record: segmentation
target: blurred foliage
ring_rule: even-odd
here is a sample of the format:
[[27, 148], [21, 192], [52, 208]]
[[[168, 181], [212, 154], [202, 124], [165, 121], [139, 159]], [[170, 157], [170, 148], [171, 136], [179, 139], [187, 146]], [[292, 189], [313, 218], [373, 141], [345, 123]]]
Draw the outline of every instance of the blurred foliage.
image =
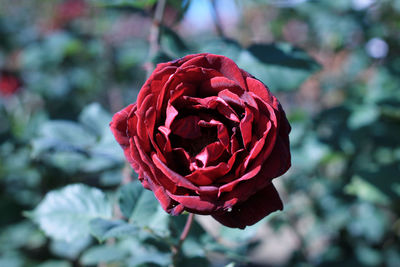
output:
[[[0, 0], [0, 73], [14, 74], [20, 88], [12, 95], [0, 94], [0, 266], [15, 267], [35, 266], [48, 267], [96, 266], [167, 266], [171, 264], [171, 247], [177, 244], [187, 216], [171, 217], [163, 211], [151, 192], [144, 190], [137, 181], [130, 182], [126, 177], [136, 175], [124, 163], [124, 156], [107, 127], [113, 113], [134, 100], [144, 81], [149, 64], [172, 59], [191, 53], [207, 52], [226, 55], [234, 60], [238, 65], [264, 82], [280, 99], [292, 124], [291, 141], [293, 165], [288, 174], [276, 182], [285, 204], [285, 211], [274, 214], [244, 231], [222, 227], [202, 215], [198, 217], [176, 260], [180, 266], [400, 266], [400, 77], [400, 2], [395, 0], [362, 0], [314, 1], [298, 0], [240, 1], [218, 0], [214, 11], [209, 1], [194, 0], [190, 1], [168, 0], [160, 30], [160, 46], [157, 55], [149, 56], [148, 36], [157, 4], [156, 0], [62, 0], [52, 1], [24, 0], [12, 1]], [[204, 14], [217, 14], [217, 20], [208, 19]]]

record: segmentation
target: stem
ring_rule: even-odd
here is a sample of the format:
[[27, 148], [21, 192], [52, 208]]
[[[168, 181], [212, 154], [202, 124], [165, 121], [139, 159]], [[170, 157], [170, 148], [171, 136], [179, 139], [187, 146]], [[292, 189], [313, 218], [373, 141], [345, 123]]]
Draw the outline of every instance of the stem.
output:
[[149, 42], [150, 48], [149, 46], [148, 63], [147, 61], [145, 68], [146, 66], [147, 78], [148, 78], [152, 72], [154, 68], [154, 63], [152, 63], [152, 60], [159, 50], [160, 44], [160, 26], [162, 23], [166, 1], [167, 0], [159, 0], [157, 3], [152, 23], [150, 30], [149, 38]]
[[194, 215], [193, 213], [189, 213], [184, 229], [180, 237], [179, 243], [180, 247], [186, 238], [189, 232], [193, 221]]
[[212, 15], [218, 36], [219, 36], [222, 38], [224, 37], [224, 33], [222, 25], [218, 11], [217, 6], [217, 0], [211, 0], [212, 10]]
[[178, 256], [183, 243], [188, 235], [189, 232], [193, 222], [194, 216], [194, 214], [193, 213], [189, 213], [186, 223], [179, 239], [178, 243], [174, 246], [173, 245], [171, 249], [172, 251], [172, 263], [171, 267], [175, 267], [177, 266]]

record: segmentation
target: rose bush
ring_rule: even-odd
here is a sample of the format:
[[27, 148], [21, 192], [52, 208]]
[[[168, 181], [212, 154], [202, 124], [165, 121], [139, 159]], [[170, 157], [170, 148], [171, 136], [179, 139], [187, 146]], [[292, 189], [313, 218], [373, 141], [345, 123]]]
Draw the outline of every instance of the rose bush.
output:
[[223, 56], [208, 54], [195, 54], [170, 62], [159, 64], [140, 90], [136, 103], [132, 104], [115, 114], [110, 125], [116, 139], [123, 149], [127, 159], [137, 173], [144, 187], [153, 191], [159, 202], [166, 211], [174, 215], [187, 211], [198, 214], [211, 215], [221, 223], [229, 227], [244, 228], [257, 222], [272, 212], [284, 208], [280, 198], [271, 180], [285, 173], [291, 165], [291, 161], [288, 136], [291, 129], [281, 105], [264, 84], [245, 71], [241, 69], [231, 60]]

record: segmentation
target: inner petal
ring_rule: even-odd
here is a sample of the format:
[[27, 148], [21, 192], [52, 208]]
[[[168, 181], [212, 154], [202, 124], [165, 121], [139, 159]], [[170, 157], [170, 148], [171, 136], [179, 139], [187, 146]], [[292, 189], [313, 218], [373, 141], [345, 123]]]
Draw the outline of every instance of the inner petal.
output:
[[244, 146], [246, 149], [252, 140], [252, 130], [253, 118], [254, 118], [253, 114], [250, 110], [250, 109], [246, 107], [245, 110], [245, 115], [243, 119], [241, 120], [240, 124], [240, 128]]
[[176, 101], [178, 106], [176, 107], [180, 107], [189, 108], [195, 110], [200, 110], [204, 109], [211, 110], [216, 110], [220, 114], [232, 121], [238, 123], [240, 122], [239, 117], [234, 109], [227, 104], [222, 98], [215, 96], [208, 97], [204, 98], [200, 98], [187, 96], [184, 96]]
[[[198, 122], [200, 120], [198, 116], [188, 116], [184, 118], [187, 122], [186, 123], [186, 127], [180, 127], [172, 130], [172, 134], [170, 136], [170, 140], [173, 147], [176, 148], [180, 147], [185, 149], [191, 157], [195, 157], [199, 153], [208, 145], [214, 142], [218, 141], [217, 129], [214, 127], [201, 127]], [[175, 122], [172, 127], [174, 128]]]
[[203, 163], [201, 164], [205, 167], [206, 167], [210, 165], [218, 159], [219, 159], [225, 150], [223, 145], [218, 141], [217, 141], [206, 146], [200, 153], [196, 155], [195, 159], [196, 159]]
[[198, 116], [194, 115], [190, 115], [179, 119], [175, 119], [171, 126], [172, 133], [183, 138], [188, 139], [194, 139], [199, 138], [202, 134], [199, 126], [198, 123], [200, 119]]

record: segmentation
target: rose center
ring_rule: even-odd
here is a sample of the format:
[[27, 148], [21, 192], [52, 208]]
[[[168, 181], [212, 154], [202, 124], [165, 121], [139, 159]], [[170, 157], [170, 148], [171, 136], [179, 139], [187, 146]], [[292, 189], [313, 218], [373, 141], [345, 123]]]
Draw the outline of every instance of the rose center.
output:
[[191, 157], [193, 157], [197, 155], [197, 154], [201, 152], [201, 150], [209, 144], [214, 142], [218, 140], [216, 127], [198, 127], [200, 128], [200, 132], [198, 137], [194, 139], [184, 138], [180, 136], [172, 133], [170, 138], [172, 147], [176, 148], [181, 147], [185, 149]]

